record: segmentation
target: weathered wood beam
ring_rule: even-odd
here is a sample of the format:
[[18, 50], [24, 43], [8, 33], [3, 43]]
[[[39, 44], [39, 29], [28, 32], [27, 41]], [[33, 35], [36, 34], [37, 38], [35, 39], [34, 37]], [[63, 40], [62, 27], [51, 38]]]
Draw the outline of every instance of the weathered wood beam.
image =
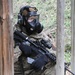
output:
[[3, 54], [2, 49], [3, 51], [2, 43], [3, 45], [2, 40], [2, 17], [3, 9], [1, 8], [3, 8], [2, 4], [2, 0], [0, 0], [0, 75], [3, 75], [3, 62], [2, 58]]
[[57, 54], [57, 60], [56, 71], [56, 75], [64, 75], [64, 2], [65, 4], [64, 0], [57, 0], [57, 36], [56, 34], [57, 38], [57, 44], [56, 42], [57, 47], [57, 51], [56, 56]]
[[72, 45], [71, 43], [72, 47], [71, 58], [71, 62], [72, 72], [75, 73], [75, 0], [71, 0], [71, 21], [72, 25], [71, 23], [72, 27], [71, 26], [72, 30], [72, 34], [71, 37], [72, 35], [71, 41], [72, 39]]
[[12, 1], [13, 0], [0, 0], [0, 16], [1, 16], [3, 20], [2, 19], [3, 23], [0, 24], [0, 75], [14, 75], [14, 71], [13, 58], [13, 30], [12, 21], [11, 23], [12, 19], [12, 16], [11, 18], [12, 12], [12, 3], [11, 5]]

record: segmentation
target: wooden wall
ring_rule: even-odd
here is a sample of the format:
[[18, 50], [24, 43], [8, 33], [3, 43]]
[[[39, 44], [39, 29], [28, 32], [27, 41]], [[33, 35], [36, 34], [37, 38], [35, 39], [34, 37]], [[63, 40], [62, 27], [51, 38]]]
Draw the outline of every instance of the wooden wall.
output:
[[13, 33], [12, 20], [12, 0], [0, 0], [0, 17], [3, 19], [0, 19], [0, 75], [14, 75], [14, 69], [13, 66], [14, 68], [13, 61]]

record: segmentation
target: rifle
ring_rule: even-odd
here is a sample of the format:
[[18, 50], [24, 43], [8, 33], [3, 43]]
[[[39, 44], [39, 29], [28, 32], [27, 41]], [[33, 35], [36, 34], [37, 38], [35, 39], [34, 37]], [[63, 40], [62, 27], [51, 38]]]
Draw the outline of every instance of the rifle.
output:
[[[20, 43], [23, 39], [23, 41], [27, 41], [31, 44], [37, 48], [38, 48], [38, 50], [41, 54], [45, 54], [52, 62], [56, 64], [56, 56], [48, 51], [47, 49], [40, 46], [36, 44], [28, 38], [29, 37], [25, 35], [21, 32], [17, 30], [17, 31], [14, 32], [14, 35], [18, 36], [19, 41], [20, 40]], [[66, 70], [72, 74], [73, 75], [75, 75], [75, 74], [68, 69], [66, 65], [65, 66], [65, 70]], [[13, 38], [16, 39], [17, 39], [17, 38]], [[21, 41], [20, 39], [21, 38]]]

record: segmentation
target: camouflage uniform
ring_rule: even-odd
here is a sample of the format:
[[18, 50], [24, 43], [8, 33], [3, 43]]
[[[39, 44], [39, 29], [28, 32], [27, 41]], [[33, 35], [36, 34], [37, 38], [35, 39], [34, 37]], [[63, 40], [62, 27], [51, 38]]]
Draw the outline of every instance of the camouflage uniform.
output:
[[[34, 70], [30, 68], [30, 64], [28, 64], [27, 59], [25, 56], [22, 56], [22, 58], [19, 62], [18, 59], [18, 58], [21, 54], [21, 52], [18, 47], [18, 45], [15, 49], [14, 54], [15, 55], [14, 58], [14, 71], [15, 71], [14, 75], [22, 75], [22, 73], [23, 71], [25, 75], [55, 75], [55, 64], [54, 64], [51, 62], [49, 62], [49, 63], [45, 65], [45, 69], [42, 70], [37, 72]], [[29, 36], [31, 40], [36, 41], [34, 40], [39, 40], [43, 38], [43, 39], [48, 40], [48, 43], [50, 41], [49, 37], [45, 35], [46, 34], [42, 32], [40, 33], [35, 35], [31, 35]], [[20, 30], [18, 27], [16, 28], [19, 30]], [[23, 65], [23, 69], [22, 67]], [[25, 31], [24, 30], [24, 32], [25, 32]], [[50, 51], [50, 50], [49, 49], [49, 51]]]
[[[37, 9], [36, 7], [31, 7], [31, 6], [25, 6], [21, 8], [19, 14], [18, 14], [18, 21], [16, 25], [16, 30], [18, 30], [25, 34], [24, 35], [27, 35], [30, 38], [30, 40], [32, 40], [34, 43], [35, 41], [41, 41], [42, 39], [46, 41], [49, 43], [50, 46], [51, 42], [48, 36], [45, 35], [45, 33], [43, 33], [42, 29], [43, 30], [43, 27], [39, 21], [39, 14], [37, 13], [38, 10]], [[25, 41], [24, 43], [26, 43], [26, 45], [28, 45], [28, 47], [25, 46], [24, 44], [20, 45], [18, 49], [18, 46], [16, 47], [14, 52], [16, 52], [16, 53], [14, 53], [16, 56], [15, 56], [15, 62], [14, 62], [14, 65], [15, 65], [14, 67], [16, 68], [14, 70], [15, 70], [15, 75], [35, 75], [36, 74], [36, 75], [56, 75], [51, 72], [56, 70], [54, 70], [55, 69], [55, 64], [48, 59], [47, 58], [45, 55], [42, 55], [40, 56], [40, 55], [36, 55], [36, 53], [34, 54], [34, 52], [32, 53], [31, 58], [33, 58], [34, 60], [36, 61], [37, 58], [39, 57], [41, 57], [40, 59], [39, 64], [37, 63], [37, 65], [35, 63], [36, 67], [39, 67], [41, 65], [42, 66], [42, 70], [38, 71], [32, 69], [33, 67], [31, 69], [31, 65], [29, 64], [31, 61], [30, 57], [28, 61], [28, 57], [25, 56], [25, 54], [23, 55], [23, 52], [21, 56], [21, 51], [19, 50], [20, 46], [22, 47], [24, 45], [25, 46], [25, 48], [22, 48], [22, 51], [25, 51], [25, 49], [27, 49], [30, 45], [33, 49], [34, 47], [32, 47], [32, 45], [30, 43], [28, 44]], [[47, 61], [42, 61], [46, 59], [50, 62], [46, 64], [45, 67], [43, 68], [44, 65], [42, 66], [43, 63]], [[45, 56], [45, 57], [41, 57], [41, 56]], [[42, 58], [44, 59], [41, 61]], [[32, 64], [35, 64], [32, 62]], [[27, 51], [30, 50], [28, 49]], [[34, 58], [36, 58], [35, 60]], [[42, 62], [41, 64], [40, 62]], [[19, 54], [17, 55], [17, 54]], [[42, 32], [41, 31], [42, 31]], [[15, 40], [16, 41], [16, 40]], [[20, 40], [19, 40], [20, 41]], [[23, 42], [22, 42], [23, 43]], [[43, 46], [44, 47], [44, 46]], [[24, 49], [24, 50], [23, 49]], [[46, 57], [46, 58], [45, 57]], [[39, 65], [39, 66], [38, 66]], [[36, 68], [35, 69], [36, 69]]]

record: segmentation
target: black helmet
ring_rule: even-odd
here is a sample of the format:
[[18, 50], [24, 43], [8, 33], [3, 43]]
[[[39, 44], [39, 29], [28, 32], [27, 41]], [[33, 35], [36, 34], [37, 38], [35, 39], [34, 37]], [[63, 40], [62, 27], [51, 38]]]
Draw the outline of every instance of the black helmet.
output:
[[39, 33], [43, 30], [43, 26], [40, 24], [39, 19], [39, 14], [37, 14], [38, 9], [37, 11], [36, 7], [26, 6], [25, 6], [21, 8], [18, 16], [18, 24], [19, 22], [21, 29], [22, 27], [25, 28], [26, 32], [30, 35], [35, 33]]

